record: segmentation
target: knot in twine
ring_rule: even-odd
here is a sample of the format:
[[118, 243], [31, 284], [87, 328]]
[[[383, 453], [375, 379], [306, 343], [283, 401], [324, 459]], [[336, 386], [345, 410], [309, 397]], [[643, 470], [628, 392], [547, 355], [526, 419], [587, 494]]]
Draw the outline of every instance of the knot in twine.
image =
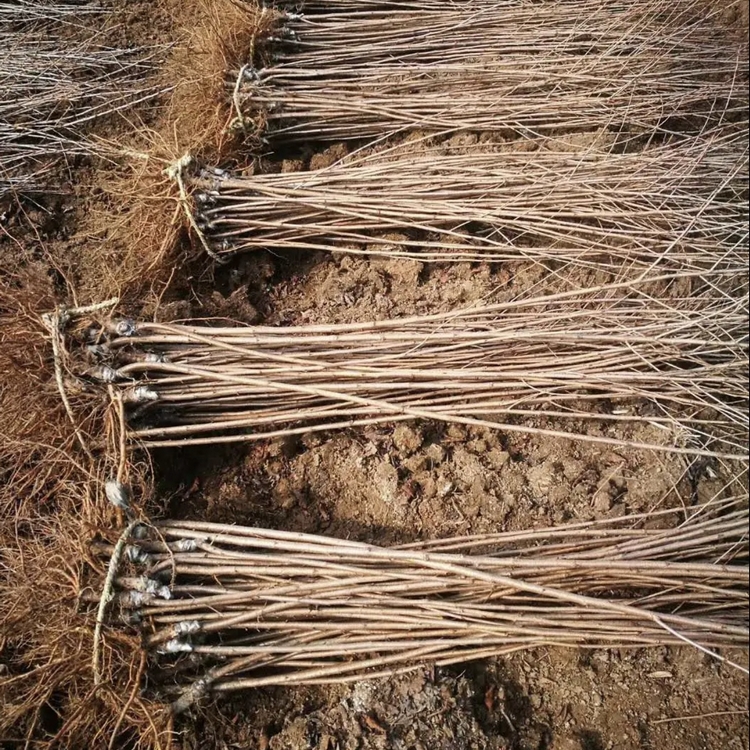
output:
[[185, 184], [184, 176], [186, 171], [193, 165], [194, 159], [191, 154], [186, 153], [170, 165], [164, 170], [164, 174], [177, 184], [179, 192], [179, 199], [186, 217], [192, 229], [199, 239], [204, 250], [214, 261], [220, 264], [226, 263], [226, 260], [220, 257], [210, 246], [204, 234], [198, 225], [191, 209], [190, 199]]

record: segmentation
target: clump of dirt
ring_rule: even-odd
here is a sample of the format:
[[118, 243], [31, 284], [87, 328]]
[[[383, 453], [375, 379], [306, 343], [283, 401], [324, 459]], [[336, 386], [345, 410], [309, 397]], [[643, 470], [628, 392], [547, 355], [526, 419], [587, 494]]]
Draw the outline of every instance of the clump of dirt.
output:
[[386, 680], [363, 680], [355, 684], [322, 688], [262, 689], [246, 697], [228, 697], [203, 716], [190, 723], [179, 750], [227, 746], [288, 750], [653, 750], [701, 750], [710, 747], [747, 748], [746, 702], [739, 698], [736, 674], [693, 650], [681, 649], [573, 651], [542, 649], [506, 658], [435, 670], [422, 669]]
[[[304, 712], [293, 710], [281, 715], [272, 713], [270, 702], [260, 699], [254, 706], [252, 719], [237, 734], [238, 741], [244, 728], [243, 741], [249, 746], [264, 747], [270, 750], [457, 750], [505, 750], [511, 746], [503, 732], [495, 732], [488, 718], [491, 712], [504, 712], [505, 698], [495, 690], [479, 694], [473, 682], [463, 675], [419, 669], [411, 673], [385, 681], [363, 681], [351, 686], [333, 687], [323, 703], [313, 694]], [[201, 732], [194, 740], [184, 742], [183, 749], [205, 746], [206, 736]], [[225, 718], [240, 706], [236, 698], [224, 713]]]
[[302, 717], [287, 717], [280, 732], [270, 739], [269, 750], [294, 750], [326, 748], [330, 750], [450, 750], [459, 747], [468, 750], [501, 750], [509, 746], [501, 736], [487, 737], [478, 719], [482, 696], [477, 696], [471, 682], [462, 676], [441, 675], [436, 677], [420, 672], [384, 682], [360, 682], [346, 692], [336, 706], [320, 709]]

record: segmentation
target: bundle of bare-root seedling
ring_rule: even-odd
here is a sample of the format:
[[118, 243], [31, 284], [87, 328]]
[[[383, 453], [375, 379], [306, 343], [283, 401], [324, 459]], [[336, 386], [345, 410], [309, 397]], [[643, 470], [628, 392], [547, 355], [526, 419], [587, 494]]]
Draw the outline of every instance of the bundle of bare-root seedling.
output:
[[[152, 532], [143, 527], [126, 548], [120, 547], [109, 570], [115, 570], [123, 550], [136, 569], [127, 571], [122, 560], [115, 590], [129, 622], [143, 622], [145, 645], [160, 668], [151, 674], [164, 693], [175, 695], [174, 710], [183, 710], [206, 693], [220, 693], [266, 685], [340, 683], [403, 672], [426, 663], [445, 665], [537, 647], [639, 647], [690, 644], [721, 658], [714, 650], [726, 647], [748, 648], [748, 511], [742, 504], [730, 499], [692, 508], [689, 517], [674, 527], [673, 511], [657, 511], [648, 516], [387, 548], [327, 537], [189, 521], [163, 521]], [[112, 554], [112, 547], [99, 546], [100, 554]]]
[[100, 360], [88, 373], [111, 384], [128, 411], [131, 439], [150, 447], [234, 442], [401, 420], [423, 419], [574, 438], [609, 444], [629, 444], [688, 454], [745, 457], [747, 446], [747, 285], [743, 279], [734, 280], [737, 289], [729, 289], [721, 272], [710, 278], [673, 275], [499, 302], [435, 315], [351, 324], [289, 327], [186, 325], [123, 321], [88, 330], [90, 354]]
[[0, 23], [4, 25], [11, 24], [49, 23], [50, 21], [75, 23], [79, 22], [82, 16], [92, 14], [101, 14], [103, 9], [101, 6], [88, 0], [11, 0], [7, 2], [0, 2]]
[[269, 64], [259, 70], [246, 65], [228, 84], [240, 117], [267, 124], [269, 135], [284, 141], [335, 140], [379, 136], [403, 129], [435, 131], [465, 130], [551, 136], [564, 131], [608, 129], [614, 132], [673, 131], [675, 126], [697, 130], [746, 110], [747, 45], [731, 46], [715, 11], [699, 1], [578, 0], [562, 3], [503, 2], [480, 0], [467, 3], [403, 2], [304, 3], [302, 15], [288, 13], [277, 37], [271, 39]]
[[59, 159], [98, 152], [97, 146], [85, 137], [91, 122], [112, 115], [158, 95], [158, 89], [146, 80], [152, 69], [154, 51], [115, 49], [103, 46], [95, 40], [99, 31], [86, 27], [97, 11], [91, 4], [63, 2], [0, 4], [0, 172], [0, 197], [12, 192], [26, 192], [49, 188], [50, 170]]
[[407, 143], [308, 172], [237, 176], [204, 172], [194, 180], [198, 227], [202, 228], [214, 252], [225, 257], [241, 251], [302, 249], [410, 258], [425, 261], [499, 261], [528, 259], [600, 268], [629, 266], [690, 269], [747, 266], [747, 136], [722, 129], [712, 134], [630, 153], [594, 154], [541, 150], [528, 153], [483, 146], [414, 149]]

